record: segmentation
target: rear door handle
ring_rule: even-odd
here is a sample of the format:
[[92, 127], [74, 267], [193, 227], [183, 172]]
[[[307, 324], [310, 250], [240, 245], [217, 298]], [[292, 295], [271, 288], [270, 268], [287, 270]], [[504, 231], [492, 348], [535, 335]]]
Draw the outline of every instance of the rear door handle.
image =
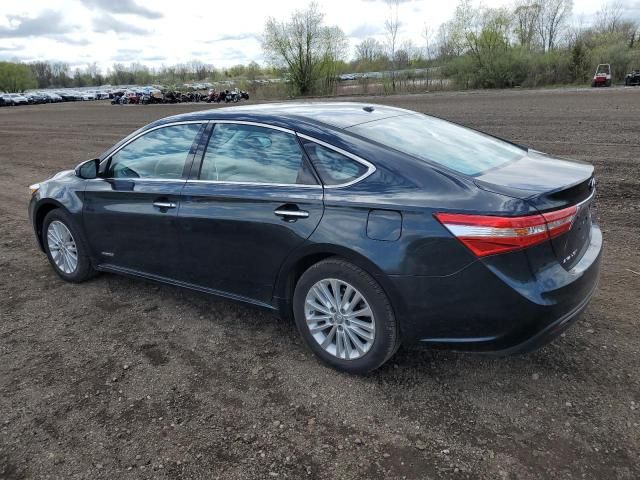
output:
[[161, 201], [155, 201], [152, 205], [161, 209], [169, 209], [176, 208], [177, 204], [173, 202]]
[[299, 218], [305, 218], [309, 217], [309, 211], [297, 210], [276, 209], [274, 212], [275, 216], [280, 216], [284, 218], [296, 219]]

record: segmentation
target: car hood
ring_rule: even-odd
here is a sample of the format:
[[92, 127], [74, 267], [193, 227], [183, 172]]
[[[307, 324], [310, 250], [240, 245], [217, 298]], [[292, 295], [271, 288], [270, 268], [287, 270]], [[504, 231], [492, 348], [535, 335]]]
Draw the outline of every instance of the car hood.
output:
[[52, 177], [47, 180], [59, 180], [59, 179], [75, 175], [75, 173], [73, 169], [69, 169], [71, 170], [67, 170], [61, 171], [57, 173]]

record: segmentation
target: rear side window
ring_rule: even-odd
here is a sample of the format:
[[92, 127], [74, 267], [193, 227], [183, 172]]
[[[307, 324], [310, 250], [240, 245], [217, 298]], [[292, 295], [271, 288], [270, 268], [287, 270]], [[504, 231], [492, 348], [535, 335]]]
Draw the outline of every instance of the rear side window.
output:
[[189, 155], [196, 136], [201, 128], [201, 124], [184, 124], [160, 128], [145, 134], [132, 141], [112, 156], [106, 176], [110, 178], [138, 178], [161, 179], [182, 179], [185, 162]]
[[330, 149], [311, 141], [305, 141], [304, 146], [305, 150], [311, 159], [314, 166], [324, 185], [339, 185], [348, 183], [353, 181], [365, 174], [367, 170], [366, 166], [334, 150]]
[[524, 149], [482, 133], [439, 119], [425, 115], [415, 114], [409, 114], [402, 116], [382, 119], [353, 126], [347, 129], [369, 139], [424, 160], [432, 161], [464, 174], [473, 176], [527, 155]]
[[296, 137], [289, 133], [265, 127], [241, 124], [217, 124], [214, 128], [203, 161], [199, 178], [204, 180], [227, 182], [281, 184], [317, 184], [312, 174], [309, 170], [304, 159], [303, 152]]

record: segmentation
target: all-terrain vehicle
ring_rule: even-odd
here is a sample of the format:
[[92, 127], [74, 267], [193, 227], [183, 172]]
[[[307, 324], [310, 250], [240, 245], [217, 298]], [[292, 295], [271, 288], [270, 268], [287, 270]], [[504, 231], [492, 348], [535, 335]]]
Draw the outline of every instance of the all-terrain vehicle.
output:
[[210, 89], [208, 93], [204, 98], [204, 101], [207, 103], [215, 102], [218, 103], [221, 101], [220, 93], [218, 92], [214, 89]]
[[612, 83], [612, 77], [611, 68], [610, 64], [599, 64], [594, 75], [591, 85], [593, 87], [599, 87], [601, 86], [610, 87]]
[[640, 85], [640, 70], [636, 69], [637, 70], [634, 70], [630, 73], [626, 75], [625, 80], [625, 85], [627, 86]]

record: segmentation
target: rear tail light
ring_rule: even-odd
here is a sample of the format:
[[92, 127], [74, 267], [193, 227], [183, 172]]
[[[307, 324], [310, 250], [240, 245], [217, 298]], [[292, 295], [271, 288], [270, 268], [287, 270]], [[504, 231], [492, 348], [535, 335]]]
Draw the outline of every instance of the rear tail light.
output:
[[435, 218], [441, 223], [459, 240], [477, 256], [479, 257], [526, 248], [558, 236], [570, 230], [577, 213], [577, 207], [573, 206], [561, 210], [540, 214], [515, 217], [488, 216], [480, 215], [441, 213], [434, 214]]
[[577, 215], [578, 209], [575, 205], [564, 209], [545, 213], [541, 215], [545, 219], [550, 238], [556, 237], [570, 230]]

